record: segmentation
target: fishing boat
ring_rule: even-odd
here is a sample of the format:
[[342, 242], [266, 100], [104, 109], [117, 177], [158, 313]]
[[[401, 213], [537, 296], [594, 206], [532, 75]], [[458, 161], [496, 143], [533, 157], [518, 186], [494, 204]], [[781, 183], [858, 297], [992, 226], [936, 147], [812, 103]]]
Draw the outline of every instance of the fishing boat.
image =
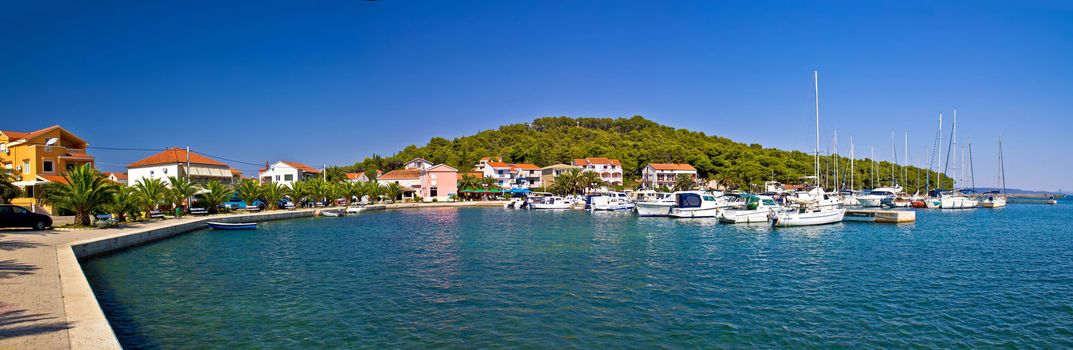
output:
[[566, 209], [571, 209], [574, 203], [571, 201], [559, 196], [545, 196], [534, 199], [529, 205], [531, 209], [555, 209], [559, 210]]
[[675, 204], [670, 209], [668, 216], [678, 218], [697, 218], [716, 217], [719, 206], [717, 198], [712, 194], [700, 191], [683, 191], [674, 193]]
[[664, 193], [660, 193], [658, 194], [646, 196], [649, 200], [645, 201], [640, 201], [635, 204], [636, 211], [639, 216], [652, 217], [669, 216], [671, 208], [676, 204], [674, 194]]
[[212, 229], [217, 230], [242, 230], [257, 229], [257, 223], [233, 223], [211, 222], [207, 222], [207, 226]]
[[768, 222], [768, 215], [773, 210], [783, 210], [771, 196], [761, 195], [741, 194], [740, 197], [744, 199], [744, 207], [733, 209], [722, 209], [718, 211], [718, 220], [723, 223], [736, 224], [763, 223]]

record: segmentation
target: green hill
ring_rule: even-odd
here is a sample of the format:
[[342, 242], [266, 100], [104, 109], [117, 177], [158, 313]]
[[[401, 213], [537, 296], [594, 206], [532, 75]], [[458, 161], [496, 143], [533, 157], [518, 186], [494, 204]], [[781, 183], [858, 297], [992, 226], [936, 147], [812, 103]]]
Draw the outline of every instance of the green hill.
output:
[[[628, 184], [639, 178], [641, 170], [647, 163], [688, 163], [696, 167], [702, 178], [719, 179], [732, 188], [757, 189], [766, 181], [772, 178], [783, 183], [801, 183], [800, 177], [813, 174], [813, 155], [798, 151], [787, 151], [735, 142], [726, 138], [661, 125], [639, 116], [628, 118], [585, 118], [549, 117], [536, 119], [532, 123], [507, 125], [473, 135], [450, 139], [435, 136], [424, 146], [411, 145], [389, 157], [373, 156], [351, 166], [342, 167], [333, 172], [350, 171], [391, 170], [399, 168], [408, 160], [420, 157], [435, 163], [444, 163], [462, 170], [469, 170], [483, 156], [502, 156], [505, 162], [532, 163], [543, 166], [559, 163], [569, 164], [572, 159], [588, 157], [606, 157], [621, 160]], [[855, 188], [870, 187], [870, 160], [857, 160]], [[917, 190], [917, 173], [923, 189], [924, 174], [920, 168], [909, 167], [908, 185], [903, 184], [908, 193]], [[877, 168], [876, 184], [889, 184], [891, 165], [882, 161]], [[822, 157], [823, 173], [829, 173], [834, 161], [832, 157]], [[849, 169], [849, 158], [839, 157], [840, 168]], [[903, 183], [901, 167], [896, 167], [899, 183]], [[844, 169], [841, 176], [848, 182], [848, 174]]]

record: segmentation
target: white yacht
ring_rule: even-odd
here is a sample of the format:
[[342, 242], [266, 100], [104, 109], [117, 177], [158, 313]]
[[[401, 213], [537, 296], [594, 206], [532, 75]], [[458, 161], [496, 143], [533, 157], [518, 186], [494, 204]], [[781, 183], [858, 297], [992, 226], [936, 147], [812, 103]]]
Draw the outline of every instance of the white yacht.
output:
[[652, 195], [646, 196], [647, 200], [643, 201], [639, 201], [635, 203], [636, 212], [640, 216], [669, 216], [671, 208], [675, 205], [675, 195], [668, 193], [658, 193]]
[[683, 191], [674, 193], [675, 204], [671, 207], [668, 215], [672, 217], [681, 218], [696, 218], [715, 217], [719, 206], [717, 197], [713, 194], [700, 191]]
[[574, 203], [571, 201], [562, 197], [556, 196], [547, 196], [543, 197], [537, 198], [529, 205], [531, 209], [570, 209]]
[[897, 193], [901, 191], [901, 187], [882, 187], [873, 189], [865, 195], [856, 197], [862, 207], [881, 207], [883, 204], [883, 200], [895, 197]]
[[733, 224], [764, 223], [768, 222], [768, 215], [773, 211], [778, 211], [782, 209], [771, 196], [743, 194], [739, 196], [744, 199], [744, 206], [736, 209], [725, 209], [719, 210], [718, 218], [720, 222]]
[[1005, 207], [1007, 203], [1006, 197], [995, 193], [989, 193], [987, 198], [986, 198], [979, 203], [980, 206], [986, 208], [996, 208]]
[[960, 209], [975, 208], [979, 205], [979, 201], [965, 196], [956, 190], [952, 192], [943, 192], [940, 197], [940, 208], [945, 209]]
[[589, 209], [595, 211], [613, 211], [634, 210], [634, 203], [629, 198], [627, 194], [622, 192], [611, 192], [603, 195], [591, 197], [589, 205]]

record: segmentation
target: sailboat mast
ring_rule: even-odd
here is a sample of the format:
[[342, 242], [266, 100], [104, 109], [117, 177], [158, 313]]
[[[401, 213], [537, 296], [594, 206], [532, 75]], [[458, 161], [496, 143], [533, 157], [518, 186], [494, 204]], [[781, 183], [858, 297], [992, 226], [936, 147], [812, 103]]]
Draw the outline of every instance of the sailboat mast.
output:
[[895, 138], [895, 133], [892, 129], [891, 136], [891, 149], [892, 153], [891, 170], [891, 181], [892, 187], [897, 186], [895, 175], [896, 171], [897, 157], [896, 153]]
[[[903, 175], [903, 185], [908, 186], [908, 170], [909, 162], [908, 155], [909, 157], [908, 136], [908, 132], [906, 130], [904, 140], [904, 152]], [[916, 186], [919, 187], [919, 180]]]
[[853, 191], [855, 184], [855, 175], [854, 160], [855, 156], [854, 151], [854, 145], [852, 137], [850, 137], [850, 167], [851, 165], [850, 174], [850, 190]]
[[1000, 172], [1001, 180], [1002, 194], [1005, 195], [1006, 193], [1006, 189], [1004, 169], [1004, 160], [1002, 143], [1001, 136], [999, 138], [999, 154]]
[[817, 185], [819, 185], [819, 162], [820, 124], [819, 103], [818, 80], [818, 70], [814, 70], [814, 78], [815, 100], [815, 122], [816, 126], [815, 135], [815, 150], [814, 148], [815, 156], [815, 173]]
[[870, 145], [871, 161], [871, 174], [870, 178], [871, 182], [871, 186], [874, 190], [875, 186], [875, 178], [877, 174], [876, 171], [876, 165], [874, 149], [874, 145]]
[[968, 147], [969, 167], [971, 183], [971, 187], [975, 192], [975, 183], [974, 168], [972, 154], [971, 141], [971, 137], [968, 142]]
[[938, 159], [935, 165], [935, 169], [937, 177], [937, 189], [941, 190], [943, 186], [942, 180], [942, 176], [938, 170], [940, 164], [943, 164], [943, 149], [942, 134], [943, 136], [942, 127], [943, 123], [942, 121], [943, 117], [941, 111], [939, 114], [938, 147]]

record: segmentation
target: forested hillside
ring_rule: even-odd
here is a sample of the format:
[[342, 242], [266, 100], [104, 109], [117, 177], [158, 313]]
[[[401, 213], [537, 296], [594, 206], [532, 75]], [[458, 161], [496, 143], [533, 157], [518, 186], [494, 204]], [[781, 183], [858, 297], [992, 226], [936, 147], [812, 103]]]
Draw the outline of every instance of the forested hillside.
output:
[[[801, 183], [800, 177], [813, 174], [813, 155], [797, 151], [786, 151], [739, 143], [726, 138], [657, 124], [640, 116], [619, 119], [552, 117], [540, 118], [526, 124], [513, 124], [454, 139], [434, 137], [424, 146], [411, 145], [389, 157], [373, 156], [351, 166], [341, 167], [345, 171], [394, 170], [412, 158], [420, 157], [435, 163], [444, 163], [465, 171], [470, 169], [483, 156], [502, 156], [505, 162], [532, 163], [543, 166], [559, 163], [569, 164], [572, 159], [588, 157], [608, 157], [622, 161], [628, 183], [640, 177], [641, 169], [650, 162], [692, 163], [702, 178], [718, 179], [732, 188], [755, 189], [771, 178], [784, 183]], [[841, 175], [834, 175], [832, 170], [835, 160], [831, 157], [822, 157], [823, 171], [832, 180], [841, 177], [848, 183], [849, 158], [839, 157]], [[871, 162], [858, 158], [855, 177], [857, 189], [871, 187]], [[909, 192], [916, 191], [918, 172], [923, 189], [924, 173], [919, 168], [909, 167], [909, 181], [902, 180], [902, 167], [895, 168], [899, 183]], [[877, 168], [876, 184], [890, 185], [891, 165], [882, 161]], [[949, 178], [943, 178], [949, 188]]]

